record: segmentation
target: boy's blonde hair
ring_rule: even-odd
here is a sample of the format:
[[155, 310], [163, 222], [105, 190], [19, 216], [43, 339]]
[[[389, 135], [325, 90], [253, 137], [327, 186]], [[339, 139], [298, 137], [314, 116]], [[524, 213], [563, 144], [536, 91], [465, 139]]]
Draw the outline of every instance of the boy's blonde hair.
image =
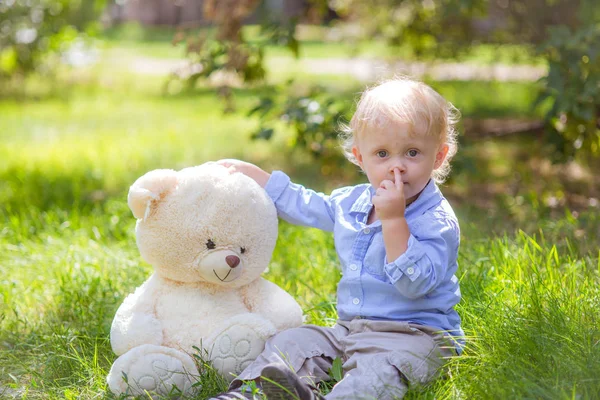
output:
[[395, 77], [368, 89], [363, 92], [349, 126], [343, 126], [340, 134], [341, 144], [344, 154], [349, 161], [358, 165], [358, 162], [352, 153], [352, 148], [355, 143], [355, 137], [370, 128], [382, 127], [390, 123], [408, 123], [412, 127], [411, 134], [437, 135], [440, 144], [445, 143], [448, 147], [448, 152], [444, 161], [440, 167], [433, 171], [432, 178], [438, 183], [444, 182], [450, 171], [450, 161], [457, 151], [457, 137], [456, 125], [460, 117], [459, 111], [449, 102], [429, 86], [423, 83], [407, 77]]

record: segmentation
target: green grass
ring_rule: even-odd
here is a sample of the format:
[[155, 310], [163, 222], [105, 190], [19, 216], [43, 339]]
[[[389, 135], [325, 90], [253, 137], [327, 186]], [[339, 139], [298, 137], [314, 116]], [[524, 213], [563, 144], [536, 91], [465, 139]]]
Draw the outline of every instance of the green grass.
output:
[[[168, 97], [161, 94], [162, 80], [131, 76], [119, 70], [95, 70], [69, 75], [73, 83], [58, 93], [45, 90], [42, 82], [30, 83], [27, 89], [37, 95], [16, 100], [6, 95], [0, 97], [0, 372], [0, 397], [32, 399], [77, 399], [110, 398], [104, 381], [114, 357], [108, 339], [111, 321], [122, 299], [149, 276], [152, 267], [142, 262], [135, 245], [134, 219], [126, 204], [127, 187], [139, 176], [154, 168], [180, 168], [223, 157], [242, 157], [268, 168], [282, 168], [302, 182], [326, 191], [341, 183], [322, 179], [313, 161], [286, 147], [286, 133], [279, 132], [273, 143], [250, 142], [247, 135], [256, 125], [241, 112], [224, 116], [212, 90], [201, 89]], [[447, 376], [426, 387], [413, 390], [407, 399], [600, 399], [600, 310], [600, 264], [596, 238], [600, 235], [600, 217], [595, 209], [560, 212], [546, 207], [533, 188], [543, 184], [555, 191], [564, 190], [525, 174], [534, 143], [519, 140], [466, 144], [460, 151], [468, 158], [482, 157], [489, 161], [485, 171], [474, 169], [457, 159], [456, 175], [444, 190], [457, 196], [454, 205], [461, 219], [462, 239], [459, 263], [463, 300], [458, 307], [469, 342], [464, 355], [450, 362]], [[267, 277], [295, 296], [311, 323], [330, 325], [335, 321], [335, 286], [339, 278], [332, 238], [328, 233], [281, 224], [278, 242]], [[459, 82], [435, 85], [461, 108], [464, 115], [513, 115], [525, 112], [529, 94], [526, 86], [464, 83]], [[467, 191], [471, 186], [496, 185], [509, 179], [519, 167], [521, 188], [482, 206], [476, 192]], [[219, 391], [224, 384], [207, 374], [202, 398]], [[238, 104], [241, 110], [253, 103], [258, 91], [239, 90]], [[342, 94], [355, 94], [359, 88], [352, 83], [335, 88]], [[322, 83], [323, 78], [306, 75], [308, 79]]]
[[502, 238], [469, 239], [467, 234], [464, 238], [460, 258], [463, 274], [461, 283], [464, 299], [459, 308], [470, 344], [462, 357], [453, 361], [450, 367], [450, 379], [436, 383], [436, 393], [449, 393], [450, 398], [475, 398], [496, 399], [517, 398], [556, 399], [579, 398], [593, 399], [600, 395], [597, 375], [600, 334], [597, 329], [600, 268], [597, 254], [580, 255], [572, 248], [557, 249], [554, 242], [520, 233]]

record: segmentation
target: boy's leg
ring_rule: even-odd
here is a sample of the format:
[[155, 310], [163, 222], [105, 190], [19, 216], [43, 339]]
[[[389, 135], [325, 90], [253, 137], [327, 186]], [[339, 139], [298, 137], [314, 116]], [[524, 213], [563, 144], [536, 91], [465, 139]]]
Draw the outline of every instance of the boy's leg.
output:
[[347, 333], [347, 329], [338, 325], [332, 328], [323, 327], [312, 325], [305, 325], [298, 328], [290, 329], [280, 332], [267, 340], [264, 350], [255, 361], [248, 366], [238, 377], [231, 382], [229, 390], [236, 393], [243, 389], [243, 381], [257, 380], [262, 374], [265, 367], [269, 365], [280, 365], [288, 368], [302, 378], [304, 382], [313, 384], [320, 381], [329, 379], [328, 371], [334, 358], [341, 355], [340, 341]]
[[277, 363], [286, 365], [294, 372], [304, 379], [316, 382], [329, 379], [328, 371], [334, 358], [341, 355], [340, 339], [346, 335], [347, 329], [338, 325], [331, 328], [312, 325], [306, 325], [299, 327], [282, 331], [267, 340], [264, 350], [255, 361], [250, 364], [235, 380], [250, 380], [260, 377], [263, 369], [267, 365]]
[[384, 321], [355, 320], [343, 323], [351, 330], [342, 343], [346, 350], [347, 360], [343, 365], [345, 376], [326, 397], [329, 400], [351, 399], [362, 400], [386, 400], [402, 398], [410, 385], [424, 384], [434, 379], [445, 360], [456, 353], [444, 336], [435, 332], [435, 329], [402, 322]]

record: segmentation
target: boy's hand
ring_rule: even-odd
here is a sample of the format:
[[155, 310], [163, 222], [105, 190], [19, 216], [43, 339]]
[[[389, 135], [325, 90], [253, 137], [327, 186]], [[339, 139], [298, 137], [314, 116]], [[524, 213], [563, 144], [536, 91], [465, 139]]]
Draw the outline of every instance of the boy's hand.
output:
[[243, 161], [235, 159], [223, 159], [217, 161], [217, 164], [223, 165], [229, 169], [231, 173], [239, 172], [255, 180], [261, 187], [265, 187], [271, 175], [259, 167], [253, 164]]
[[394, 168], [394, 182], [387, 180], [382, 181], [379, 188], [377, 188], [372, 200], [378, 217], [381, 221], [404, 218], [406, 204], [406, 200], [404, 194], [404, 189], [400, 171], [396, 168]]

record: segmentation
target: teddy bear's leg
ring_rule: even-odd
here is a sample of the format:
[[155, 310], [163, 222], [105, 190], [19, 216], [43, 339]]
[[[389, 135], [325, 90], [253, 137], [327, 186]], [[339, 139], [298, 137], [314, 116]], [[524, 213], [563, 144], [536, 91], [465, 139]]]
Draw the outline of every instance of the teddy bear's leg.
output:
[[191, 387], [196, 381], [199, 374], [193, 359], [185, 353], [173, 348], [146, 344], [134, 348], [119, 357], [112, 366], [107, 381], [110, 389], [114, 394], [139, 395], [146, 394], [164, 396], [180, 393], [184, 395], [192, 394], [196, 388]]
[[225, 321], [206, 341], [209, 357], [213, 365], [221, 374], [226, 380], [231, 381], [245, 369], [250, 363], [254, 361], [263, 350], [267, 339], [276, 333], [276, 329], [271, 322], [259, 315], [249, 313], [236, 316]]

